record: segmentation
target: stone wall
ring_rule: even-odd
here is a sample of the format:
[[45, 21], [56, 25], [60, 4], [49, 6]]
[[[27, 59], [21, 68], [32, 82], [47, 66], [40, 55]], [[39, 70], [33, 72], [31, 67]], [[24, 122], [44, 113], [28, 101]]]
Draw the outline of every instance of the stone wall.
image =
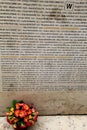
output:
[[87, 0], [80, 0], [76, 1], [70, 0], [69, 1], [65, 0], [25, 0], [0, 0], [0, 109], [0, 114], [3, 115], [5, 114], [5, 107], [11, 103], [12, 99], [22, 99], [26, 102], [33, 102], [39, 111], [41, 115], [66, 114], [84, 114], [86, 113], [87, 104], [86, 100], [87, 98], [87, 55]]

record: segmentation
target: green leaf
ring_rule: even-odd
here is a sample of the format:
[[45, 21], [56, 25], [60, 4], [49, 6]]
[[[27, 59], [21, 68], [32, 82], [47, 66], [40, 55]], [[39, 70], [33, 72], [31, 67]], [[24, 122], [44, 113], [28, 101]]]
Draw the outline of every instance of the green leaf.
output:
[[24, 121], [21, 121], [21, 126], [24, 125]]
[[10, 108], [12, 107], [8, 107], [6, 108], [7, 112], [10, 112]]
[[23, 100], [20, 100], [19, 103], [24, 103]]
[[32, 114], [33, 116], [36, 115], [36, 112], [33, 112]]
[[13, 100], [12, 103], [12, 107], [14, 107], [14, 109], [17, 102], [17, 100]]
[[15, 116], [13, 115], [7, 117], [10, 119], [11, 119]]

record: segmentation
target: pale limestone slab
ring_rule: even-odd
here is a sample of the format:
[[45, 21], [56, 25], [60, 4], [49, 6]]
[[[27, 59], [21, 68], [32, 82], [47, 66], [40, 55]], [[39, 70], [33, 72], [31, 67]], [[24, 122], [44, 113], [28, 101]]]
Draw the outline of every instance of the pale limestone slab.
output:
[[[30, 130], [87, 130], [87, 116], [40, 116], [38, 119], [38, 122], [32, 127], [28, 129]], [[1, 117], [0, 120], [0, 130], [13, 130], [13, 128], [6, 122], [6, 118], [5, 117]]]
[[51, 115], [49, 116], [53, 115], [57, 115], [62, 114], [62, 115], [67, 114], [87, 114], [87, 91], [68, 91], [64, 92], [66, 91], [49, 92], [38, 92], [34, 91], [33, 92], [29, 91], [31, 92], [26, 91], [28, 92], [22, 91], [24, 92], [19, 92], [13, 91], [15, 92], [4, 92], [0, 93], [0, 116], [4, 116], [6, 111], [6, 107], [11, 105], [11, 103], [13, 99], [22, 100], [27, 103], [29, 104], [30, 103], [34, 103], [34, 104], [36, 108], [39, 112], [39, 115]]

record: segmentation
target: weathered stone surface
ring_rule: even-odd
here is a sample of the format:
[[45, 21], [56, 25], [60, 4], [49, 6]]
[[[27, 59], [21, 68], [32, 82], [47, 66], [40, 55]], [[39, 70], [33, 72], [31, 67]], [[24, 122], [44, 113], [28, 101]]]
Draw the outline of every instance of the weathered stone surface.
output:
[[2, 115], [4, 116], [6, 111], [6, 107], [11, 105], [12, 100], [15, 99], [20, 100], [24, 100], [24, 102], [29, 103], [34, 103], [35, 106], [39, 112], [39, 115], [52, 115], [63, 114], [61, 115], [68, 114], [87, 114], [87, 92], [85, 91], [70, 91], [64, 92], [66, 91], [49, 92], [26, 92], [22, 91], [24, 92], [4, 92], [0, 93], [0, 113], [1, 117]]
[[[87, 116], [40, 116], [38, 119], [38, 122], [32, 127], [28, 129], [30, 130], [87, 130]], [[13, 128], [6, 122], [6, 118], [5, 117], [1, 117], [0, 120], [0, 130], [13, 130]]]

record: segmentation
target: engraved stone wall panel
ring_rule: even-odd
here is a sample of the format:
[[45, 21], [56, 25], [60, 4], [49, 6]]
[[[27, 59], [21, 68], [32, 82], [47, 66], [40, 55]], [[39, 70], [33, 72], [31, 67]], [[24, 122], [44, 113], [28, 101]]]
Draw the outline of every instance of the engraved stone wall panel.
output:
[[35, 1], [29, 0], [4, 0], [0, 0], [0, 52], [1, 58], [0, 62], [1, 74], [1, 87], [0, 87], [2, 91], [20, 91], [18, 90], [25, 91], [36, 90], [41, 91], [45, 90], [46, 91], [51, 91], [63, 89], [65, 90], [70, 89], [87, 89], [87, 26], [87, 0], [80, 1], [82, 0], [75, 1], [69, 0], [71, 1], [61, 0], [33, 0]]
[[[26, 100], [25, 91], [27, 96], [32, 90], [34, 93], [38, 92], [37, 96], [39, 101], [39, 97], [40, 98], [47, 98], [48, 104], [50, 104], [50, 100], [57, 102], [58, 104], [65, 99], [66, 101], [64, 105], [64, 113], [58, 109], [58, 111], [52, 111], [49, 109], [44, 108], [44, 104], [42, 106], [42, 114], [47, 112], [47, 114], [67, 113], [77, 113], [84, 114], [86, 109], [86, 102], [87, 80], [87, 0], [55, 0], [0, 0], [0, 99], [4, 106], [2, 104], [3, 111], [5, 110], [6, 100], [3, 100], [3, 94], [5, 97], [5, 99], [8, 99], [7, 104], [10, 104], [11, 99], [15, 98], [15, 95], [18, 91], [19, 94], [16, 97], [18, 99], [22, 97], [21, 93], [24, 95], [23, 99]], [[73, 104], [72, 99], [68, 92], [72, 93], [78, 101]], [[44, 92], [49, 93], [47, 97], [39, 95], [39, 92]], [[81, 94], [80, 101], [79, 98], [79, 94], [76, 95], [75, 91]], [[55, 94], [56, 90], [55, 100], [51, 94]], [[68, 107], [72, 108], [74, 110], [68, 111]], [[37, 104], [44, 103], [43, 99]], [[82, 107], [75, 111], [81, 104]], [[63, 91], [61, 99], [57, 94], [61, 95]], [[66, 99], [65, 92], [68, 97]], [[33, 101], [33, 97], [31, 97], [31, 101]], [[81, 99], [81, 103], [80, 102]]]

